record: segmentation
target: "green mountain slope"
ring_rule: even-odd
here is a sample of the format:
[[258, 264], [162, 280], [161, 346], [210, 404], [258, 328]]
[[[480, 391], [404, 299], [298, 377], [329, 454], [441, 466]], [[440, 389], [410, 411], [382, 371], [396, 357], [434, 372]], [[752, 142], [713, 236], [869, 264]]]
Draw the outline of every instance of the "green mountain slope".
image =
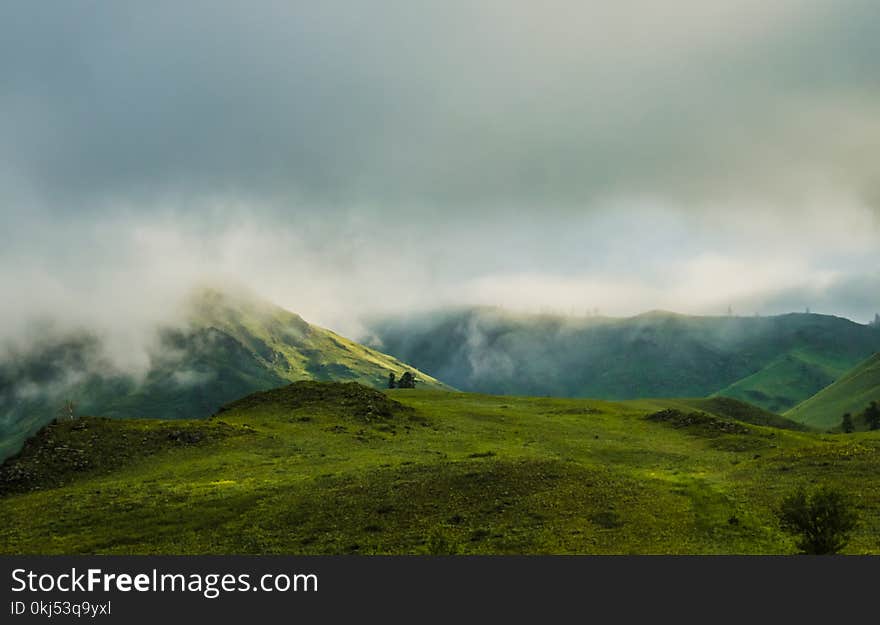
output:
[[463, 390], [488, 393], [593, 397], [612, 399], [721, 395], [734, 397], [776, 412], [786, 410], [820, 390], [880, 347], [880, 329], [836, 317], [816, 314], [793, 314], [770, 317], [698, 317], [655, 312], [628, 318], [572, 318], [556, 316], [515, 314], [496, 309], [469, 309], [374, 320], [370, 325], [370, 343]]
[[600, 553], [794, 553], [793, 540], [781, 532], [774, 513], [782, 499], [802, 486], [818, 482], [844, 490], [858, 499], [861, 521], [846, 552], [877, 553], [880, 548], [880, 432], [837, 435], [773, 428], [759, 423], [774, 416], [729, 398], [609, 401], [481, 395], [423, 389], [380, 392], [357, 384], [301, 382], [238, 399], [209, 420], [122, 420], [87, 418], [53, 423], [29, 441], [20, 454], [0, 467], [0, 553], [67, 554], [226, 554], [459, 553], [463, 554]]
[[839, 425], [843, 414], [848, 412], [852, 414], [857, 426], [861, 425], [856, 417], [863, 412], [871, 401], [880, 401], [880, 353], [877, 353], [852, 369], [837, 381], [787, 412], [785, 416], [793, 420], [818, 428], [831, 428]]
[[23, 439], [55, 416], [59, 405], [66, 400], [75, 401], [79, 413], [121, 418], [201, 418], [209, 416], [223, 404], [254, 391], [272, 388], [297, 380], [324, 380], [355, 381], [378, 387], [386, 385], [390, 371], [399, 376], [408, 369], [416, 374], [421, 387], [444, 388], [437, 380], [402, 363], [396, 359], [308, 323], [295, 314], [251, 296], [205, 289], [194, 293], [186, 303], [184, 321], [176, 326], [159, 329], [147, 372], [141, 379], [115, 372], [103, 360], [100, 337], [86, 334], [53, 342], [0, 364], [0, 459], [17, 449]]
[[808, 397], [829, 385], [842, 373], [839, 367], [835, 367], [819, 358], [819, 365], [793, 353], [785, 353], [755, 373], [740, 380], [718, 391], [715, 395], [739, 398], [760, 405], [777, 412], [783, 412], [799, 402], [801, 398]]

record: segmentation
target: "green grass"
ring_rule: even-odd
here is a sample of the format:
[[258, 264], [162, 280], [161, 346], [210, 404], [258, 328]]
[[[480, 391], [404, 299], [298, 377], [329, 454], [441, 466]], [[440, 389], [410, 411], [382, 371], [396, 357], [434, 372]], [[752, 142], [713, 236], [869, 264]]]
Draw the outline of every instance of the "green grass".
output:
[[783, 412], [796, 405], [803, 397], [809, 397], [830, 384], [847, 369], [839, 370], [831, 367], [826, 363], [816, 363], [794, 354], [785, 354], [758, 371], [718, 391], [715, 395], [731, 397], [761, 405], [772, 411]]
[[837, 381], [787, 412], [786, 417], [816, 428], [833, 428], [840, 425], [843, 414], [849, 412], [853, 417], [855, 424], [863, 429], [866, 425], [857, 418], [872, 401], [880, 401], [880, 353], [877, 353], [848, 372]]
[[57, 423], [44, 430], [0, 470], [0, 553], [198, 554], [566, 553], [794, 553], [793, 541], [778, 528], [773, 509], [796, 488], [822, 483], [844, 489], [856, 499], [862, 519], [847, 553], [880, 553], [880, 433], [834, 435], [764, 426], [774, 416], [732, 400], [640, 400], [616, 402], [575, 399], [504, 397], [431, 390], [376, 391], [354, 384], [299, 383], [236, 401], [210, 420], [173, 422], [90, 419]]

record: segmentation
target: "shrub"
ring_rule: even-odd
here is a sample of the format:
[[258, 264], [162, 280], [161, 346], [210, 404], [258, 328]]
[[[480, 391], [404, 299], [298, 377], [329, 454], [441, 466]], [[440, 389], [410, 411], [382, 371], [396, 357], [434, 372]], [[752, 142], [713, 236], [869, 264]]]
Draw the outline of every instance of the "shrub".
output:
[[847, 543], [851, 532], [857, 524], [858, 517], [849, 498], [842, 492], [827, 488], [821, 488], [809, 496], [802, 490], [784, 499], [778, 513], [781, 527], [785, 531], [798, 537], [796, 545], [804, 554], [837, 554]]
[[876, 430], [880, 429], [880, 405], [878, 405], [877, 401], [872, 401], [863, 413], [863, 420], [867, 423], [870, 430]]

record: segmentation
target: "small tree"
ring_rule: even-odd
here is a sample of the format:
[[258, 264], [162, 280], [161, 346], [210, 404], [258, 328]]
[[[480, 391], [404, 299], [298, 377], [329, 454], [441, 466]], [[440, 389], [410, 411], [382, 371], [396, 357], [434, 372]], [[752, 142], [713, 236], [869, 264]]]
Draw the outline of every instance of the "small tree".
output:
[[405, 388], [415, 388], [415, 384], [416, 380], [414, 375], [408, 371], [403, 373], [400, 379], [397, 384], [397, 387], [402, 389]]
[[842, 418], [841, 428], [845, 433], [849, 434], [853, 432], [855, 428], [852, 417], [850, 413], [845, 413]]
[[389, 373], [388, 382], [388, 389], [393, 389], [397, 387], [396, 383], [395, 374], [392, 372]]
[[785, 531], [798, 537], [796, 545], [804, 554], [836, 554], [848, 543], [850, 532], [856, 527], [858, 516], [849, 498], [842, 492], [827, 488], [821, 488], [809, 496], [802, 490], [784, 500], [778, 512], [781, 527]]
[[877, 401], [872, 401], [863, 413], [863, 418], [870, 430], [875, 430], [880, 429], [880, 405], [878, 405]]

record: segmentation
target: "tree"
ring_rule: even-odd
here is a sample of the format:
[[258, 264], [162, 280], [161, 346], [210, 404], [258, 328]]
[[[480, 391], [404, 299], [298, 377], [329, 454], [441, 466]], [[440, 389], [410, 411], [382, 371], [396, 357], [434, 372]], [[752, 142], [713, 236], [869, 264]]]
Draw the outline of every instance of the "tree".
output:
[[841, 427], [844, 432], [848, 434], [853, 432], [855, 429], [851, 414], [849, 413], [845, 413], [842, 418]]
[[392, 372], [389, 373], [388, 382], [388, 387], [389, 389], [393, 389], [397, 386], [395, 378], [395, 374]]
[[416, 377], [410, 372], [408, 371], [403, 373], [400, 379], [397, 384], [397, 388], [415, 388]]
[[878, 405], [877, 401], [872, 401], [866, 409], [863, 414], [864, 421], [868, 424], [869, 429], [874, 430], [880, 429], [880, 405]]
[[850, 533], [855, 527], [858, 521], [858, 516], [849, 498], [842, 492], [828, 488], [820, 488], [809, 496], [802, 490], [788, 497], [782, 502], [778, 515], [782, 529], [787, 532], [798, 537], [795, 545], [805, 554], [836, 554], [848, 543]]

